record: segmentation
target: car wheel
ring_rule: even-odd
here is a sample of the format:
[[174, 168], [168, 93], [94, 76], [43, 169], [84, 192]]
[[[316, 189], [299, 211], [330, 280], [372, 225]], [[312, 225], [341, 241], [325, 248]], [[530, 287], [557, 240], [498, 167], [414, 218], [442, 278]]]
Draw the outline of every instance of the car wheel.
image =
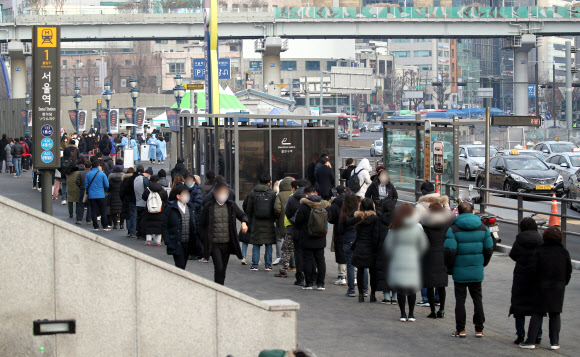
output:
[[466, 165], [465, 170], [465, 178], [468, 182], [469, 181], [472, 179], [470, 169], [468, 165]]
[[511, 191], [512, 193], [511, 187], [508, 181], [507, 180], [504, 184], [503, 189], [505, 193], [505, 197], [508, 198], [512, 197], [511, 196]]

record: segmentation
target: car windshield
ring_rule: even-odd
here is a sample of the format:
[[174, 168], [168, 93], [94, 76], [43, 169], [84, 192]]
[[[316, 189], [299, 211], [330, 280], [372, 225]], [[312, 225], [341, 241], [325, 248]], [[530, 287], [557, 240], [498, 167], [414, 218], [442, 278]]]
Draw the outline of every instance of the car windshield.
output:
[[[471, 148], [468, 148], [468, 152], [470, 157], [485, 157], [485, 147], [475, 147]], [[490, 157], [495, 155], [497, 152], [498, 151], [494, 148], [490, 148]]]
[[557, 153], [567, 152], [571, 152], [573, 148], [577, 148], [577, 146], [571, 143], [555, 143], [557, 144], [552, 144], [550, 145], [552, 150], [552, 152]]
[[547, 165], [540, 160], [536, 158], [531, 158], [521, 157], [519, 158], [513, 157], [505, 160], [507, 163], [507, 169], [514, 170], [544, 170], [548, 169]]
[[383, 145], [383, 141], [376, 141], [375, 143], [375, 147], [382, 147]]
[[569, 157], [572, 165], [574, 167], [580, 167], [580, 155], [576, 156], [571, 156]]

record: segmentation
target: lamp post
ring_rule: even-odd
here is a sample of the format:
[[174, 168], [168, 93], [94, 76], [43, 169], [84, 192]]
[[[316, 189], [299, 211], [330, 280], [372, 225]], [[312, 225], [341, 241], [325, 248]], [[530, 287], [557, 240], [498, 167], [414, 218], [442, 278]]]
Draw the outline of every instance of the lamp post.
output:
[[77, 85], [74, 90], [75, 95], [73, 96], [73, 100], [75, 104], [76, 108], [75, 117], [76, 125], [76, 129], [78, 135], [79, 133], [79, 105], [82, 99], [82, 97], [80, 94], [80, 89]]
[[[137, 87], [136, 88], [137, 82], [137, 80], [133, 77], [132, 77], [129, 83], [131, 88], [130, 90], [130, 94], [132, 99], [133, 105], [133, 124], [135, 124], [136, 105], [137, 97], [138, 99], [140, 93]], [[136, 137], [136, 126], [134, 126], [133, 129], [133, 137]]]
[[107, 108], [106, 107], [107, 113], [107, 117], [106, 128], [107, 134], [110, 130], [109, 114], [110, 106], [110, 101], [112, 98], [111, 85], [108, 79], [105, 83], [104, 87], [103, 98], [106, 102]]
[[[178, 73], [174, 78], [175, 85], [173, 90], [174, 96], [176, 100], [177, 106], [177, 117], [179, 122], [179, 117], [180, 111], [181, 101], [185, 93], [185, 89], [182, 84], [182, 76]], [[181, 144], [181, 140], [177, 141], [177, 133], [172, 131], [171, 136], [172, 136], [171, 145], [171, 167], [175, 166], [177, 162], [178, 152], [182, 146]], [[183, 135], [182, 131], [180, 129], [180, 135]]]
[[26, 106], [26, 112], [25, 131], [25, 136], [30, 136], [30, 133], [28, 125], [28, 120], [29, 116], [28, 112], [29, 110], [29, 106], [31, 101], [29, 92], [26, 92], [25, 102]]

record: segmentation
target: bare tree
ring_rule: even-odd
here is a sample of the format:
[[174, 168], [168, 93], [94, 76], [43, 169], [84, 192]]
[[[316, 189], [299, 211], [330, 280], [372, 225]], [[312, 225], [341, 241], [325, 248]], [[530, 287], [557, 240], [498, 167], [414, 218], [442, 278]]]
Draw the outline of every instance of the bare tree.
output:
[[195, 9], [203, 7], [203, 0], [160, 0], [158, 4], [160, 5], [164, 12], [169, 12], [180, 9]]
[[417, 98], [409, 99], [411, 107], [415, 108], [424, 100], [425, 94], [425, 87], [422, 82], [421, 78], [422, 72], [412, 69], [407, 69], [402, 72], [399, 80], [402, 86], [402, 90], [411, 90], [415, 91], [420, 90], [423, 92], [423, 98]]
[[46, 10], [46, 6], [48, 5], [49, 0], [29, 0], [29, 2], [30, 6], [34, 8], [35, 12], [38, 14], [42, 14]]
[[144, 93], [157, 93], [157, 75], [161, 75], [161, 59], [159, 54], [152, 54], [151, 42], [144, 41], [134, 42], [131, 67], [131, 72], [135, 74], [135, 79], [137, 80], [140, 91]]
[[63, 8], [67, 0], [51, 0], [51, 2], [54, 6], [57, 13], [63, 13]]
[[439, 82], [436, 83], [441, 84], [436, 86], [432, 85], [432, 94], [438, 105], [438, 109], [443, 109], [444, 104], [445, 102], [448, 98], [449, 94], [447, 92], [446, 94], [448, 87], [449, 89], [450, 83], [447, 81], [443, 81], [443, 80]]

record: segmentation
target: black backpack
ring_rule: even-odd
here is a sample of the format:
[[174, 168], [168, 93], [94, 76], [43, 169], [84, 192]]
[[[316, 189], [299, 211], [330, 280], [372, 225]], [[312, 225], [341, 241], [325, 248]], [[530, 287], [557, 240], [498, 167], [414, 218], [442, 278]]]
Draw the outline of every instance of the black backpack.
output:
[[70, 157], [62, 157], [61, 160], [61, 165], [60, 170], [59, 170], [63, 178], [67, 176], [70, 170], [70, 166], [74, 163], [74, 159], [73, 158], [69, 156]]
[[255, 192], [254, 201], [254, 217], [260, 219], [268, 219], [272, 218], [273, 214], [273, 203], [270, 196], [270, 190], [265, 192]]
[[352, 175], [348, 180], [346, 185], [353, 193], [357, 193], [361, 188], [361, 183], [359, 179], [358, 174], [364, 169], [360, 169], [358, 172], [354, 171]]

